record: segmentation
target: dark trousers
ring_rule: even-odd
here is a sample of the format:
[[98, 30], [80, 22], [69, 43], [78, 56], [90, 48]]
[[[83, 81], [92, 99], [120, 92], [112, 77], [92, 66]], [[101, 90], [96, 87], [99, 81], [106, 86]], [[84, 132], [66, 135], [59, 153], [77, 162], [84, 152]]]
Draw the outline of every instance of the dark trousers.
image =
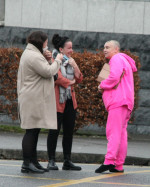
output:
[[26, 132], [23, 138], [22, 143], [23, 156], [23, 160], [29, 162], [36, 162], [37, 160], [37, 147], [38, 137], [40, 130], [39, 128], [34, 128], [36, 129], [26, 129]]
[[64, 158], [65, 159], [71, 156], [72, 143], [73, 139], [73, 132], [75, 124], [76, 112], [76, 110], [74, 110], [73, 105], [72, 99], [68, 100], [67, 100], [65, 108], [64, 113], [57, 113], [57, 121], [58, 129], [56, 130], [49, 130], [49, 132], [47, 142], [47, 146], [49, 159], [53, 159], [55, 158], [55, 154], [56, 150], [58, 136], [62, 125], [63, 129], [63, 136], [62, 143]]

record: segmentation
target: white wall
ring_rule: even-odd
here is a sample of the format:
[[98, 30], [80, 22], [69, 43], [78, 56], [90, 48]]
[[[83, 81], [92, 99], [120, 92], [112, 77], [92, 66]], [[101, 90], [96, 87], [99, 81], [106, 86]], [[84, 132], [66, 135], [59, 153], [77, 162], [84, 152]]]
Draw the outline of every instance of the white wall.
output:
[[101, 32], [128, 33], [133, 34], [150, 34], [150, 2], [146, 1], [132, 0], [134, 1], [104, 0], [5, 0], [5, 26], [15, 26], [37, 28], [55, 29], [66, 30], [88, 31]]
[[0, 0], [0, 22], [3, 21], [4, 21], [5, 9], [5, 0]]

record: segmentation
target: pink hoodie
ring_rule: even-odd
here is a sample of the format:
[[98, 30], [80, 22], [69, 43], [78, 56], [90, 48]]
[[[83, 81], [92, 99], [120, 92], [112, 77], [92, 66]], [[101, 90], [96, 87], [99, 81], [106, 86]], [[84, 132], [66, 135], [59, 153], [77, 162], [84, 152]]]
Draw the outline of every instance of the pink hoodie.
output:
[[[118, 53], [112, 57], [109, 62], [110, 68], [110, 73], [109, 77], [101, 82], [100, 87], [104, 90], [103, 95], [103, 99], [105, 106], [106, 110], [108, 111], [111, 109], [116, 108], [120, 106], [127, 105], [129, 110], [133, 111], [132, 110], [134, 106], [134, 87], [133, 72], [136, 72], [137, 70], [135, 63], [135, 62], [132, 58], [127, 55], [123, 53]], [[120, 78], [121, 76], [124, 71], [124, 74], [122, 78], [120, 83], [119, 84]], [[119, 83], [118, 87], [115, 89], [114, 87]]]

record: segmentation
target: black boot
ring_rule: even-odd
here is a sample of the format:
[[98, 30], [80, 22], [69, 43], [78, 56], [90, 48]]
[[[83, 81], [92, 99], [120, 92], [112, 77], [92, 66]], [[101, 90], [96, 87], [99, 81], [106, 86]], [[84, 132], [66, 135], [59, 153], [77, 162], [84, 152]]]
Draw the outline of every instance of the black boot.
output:
[[79, 166], [75, 166], [71, 160], [64, 160], [63, 166], [62, 169], [65, 170], [73, 170], [80, 171], [82, 168]]
[[117, 173], [124, 173], [124, 170], [118, 170], [114, 168], [115, 169], [111, 169], [108, 171], [112, 172]]
[[110, 165], [106, 165], [102, 164], [100, 167], [95, 170], [95, 173], [100, 173], [104, 172], [108, 170], [111, 170], [115, 168], [115, 165], [109, 164]]
[[58, 166], [56, 165], [55, 160], [54, 158], [53, 158], [49, 160], [47, 168], [49, 170], [59, 170]]
[[70, 156], [66, 156], [63, 158], [65, 158], [62, 169], [65, 170], [73, 170], [80, 171], [82, 168], [79, 166], [75, 166], [72, 161], [71, 162]]
[[26, 162], [24, 161], [22, 165], [21, 172], [24, 173], [30, 173], [28, 172], [40, 174], [44, 173], [44, 170], [38, 169], [34, 164], [30, 162]]
[[38, 161], [36, 161], [32, 163], [35, 165], [36, 169], [37, 168], [44, 171], [44, 172], [48, 172], [49, 170], [48, 169], [43, 167]]

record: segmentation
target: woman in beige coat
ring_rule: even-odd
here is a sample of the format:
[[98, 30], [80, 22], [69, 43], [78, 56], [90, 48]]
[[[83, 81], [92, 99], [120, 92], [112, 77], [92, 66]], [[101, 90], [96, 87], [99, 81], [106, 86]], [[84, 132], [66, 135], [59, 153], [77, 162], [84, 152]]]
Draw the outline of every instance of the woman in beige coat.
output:
[[58, 72], [63, 56], [60, 54], [58, 54], [55, 61], [50, 65], [48, 61], [51, 59], [51, 53], [47, 50], [48, 38], [46, 34], [40, 31], [37, 31], [30, 34], [27, 40], [27, 46], [21, 57], [20, 62], [18, 73], [17, 86], [19, 112], [21, 124], [21, 128], [27, 129], [22, 142], [23, 156], [24, 163], [23, 161], [21, 172], [27, 172], [42, 173], [47, 170], [41, 166], [37, 160], [37, 148], [38, 136], [41, 128], [52, 129], [56, 129], [57, 127], [56, 106], [54, 84], [54, 75]]

